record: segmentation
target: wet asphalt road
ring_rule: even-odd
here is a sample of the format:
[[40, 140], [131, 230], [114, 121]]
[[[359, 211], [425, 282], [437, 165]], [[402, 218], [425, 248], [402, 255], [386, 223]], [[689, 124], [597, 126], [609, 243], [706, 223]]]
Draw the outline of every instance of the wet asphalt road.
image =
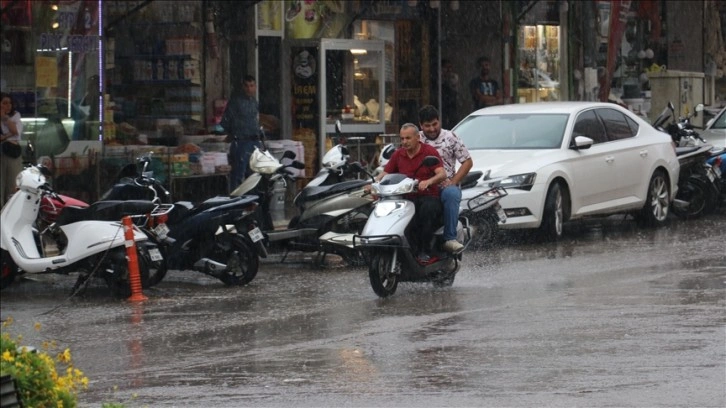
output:
[[[150, 299], [137, 304], [110, 299], [103, 285], [90, 288], [84, 298], [65, 300], [74, 279], [60, 276], [45, 282], [22, 281], [2, 292], [2, 318], [13, 317], [12, 334], [22, 333], [27, 344], [52, 338], [72, 351], [76, 365], [91, 379], [89, 390], [81, 394], [82, 406], [100, 406], [102, 402], [125, 402], [127, 407], [360, 406], [529, 406], [657, 406], [726, 407], [726, 211], [703, 219], [686, 222], [673, 219], [667, 229], [639, 230], [632, 220], [617, 217], [571, 225], [563, 242], [539, 244], [520, 234], [503, 234], [504, 243], [489, 252], [466, 253], [462, 269], [451, 288], [437, 289], [425, 284], [402, 284], [391, 299], [379, 300], [370, 289], [366, 269], [345, 267], [334, 261], [321, 270], [299, 255], [285, 265], [266, 261], [256, 279], [247, 287], [227, 288], [217, 281], [189, 271], [172, 271], [160, 285], [144, 292]], [[35, 322], [42, 323], [41, 331], [32, 329]]]

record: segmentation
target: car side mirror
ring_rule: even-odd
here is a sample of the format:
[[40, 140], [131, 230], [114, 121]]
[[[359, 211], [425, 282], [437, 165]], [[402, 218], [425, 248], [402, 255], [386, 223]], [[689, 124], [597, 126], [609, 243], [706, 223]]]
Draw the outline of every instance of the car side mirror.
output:
[[571, 144], [571, 148], [575, 149], [576, 150], [580, 150], [589, 149], [594, 143], [593, 139], [590, 138], [585, 136], [576, 136], [573, 143]]

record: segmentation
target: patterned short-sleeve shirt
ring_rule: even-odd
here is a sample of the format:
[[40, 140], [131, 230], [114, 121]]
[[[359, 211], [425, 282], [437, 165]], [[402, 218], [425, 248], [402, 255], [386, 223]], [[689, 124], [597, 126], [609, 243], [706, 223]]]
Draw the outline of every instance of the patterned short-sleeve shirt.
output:
[[447, 176], [447, 178], [452, 178], [456, 172], [456, 162], [462, 163], [471, 158], [470, 154], [466, 147], [458, 136], [450, 130], [442, 129], [437, 138], [433, 140], [427, 138], [421, 130], [420, 134], [420, 138], [423, 143], [430, 145], [436, 148], [442, 158]]

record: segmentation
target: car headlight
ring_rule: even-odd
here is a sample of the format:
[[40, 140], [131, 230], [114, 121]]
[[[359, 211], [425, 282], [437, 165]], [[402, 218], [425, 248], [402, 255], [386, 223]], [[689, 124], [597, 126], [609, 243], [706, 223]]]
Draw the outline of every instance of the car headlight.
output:
[[508, 188], [515, 188], [524, 190], [529, 191], [534, 184], [536, 177], [536, 173], [526, 173], [524, 174], [512, 175], [505, 178], [501, 181], [501, 186]]

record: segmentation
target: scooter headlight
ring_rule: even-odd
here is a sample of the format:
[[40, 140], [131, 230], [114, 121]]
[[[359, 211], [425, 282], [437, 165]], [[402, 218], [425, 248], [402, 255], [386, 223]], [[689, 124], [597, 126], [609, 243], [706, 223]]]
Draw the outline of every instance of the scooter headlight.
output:
[[389, 215], [396, 211], [400, 210], [404, 206], [402, 202], [390, 201], [381, 201], [376, 204], [374, 211], [374, 215], [378, 217], [384, 217]]

